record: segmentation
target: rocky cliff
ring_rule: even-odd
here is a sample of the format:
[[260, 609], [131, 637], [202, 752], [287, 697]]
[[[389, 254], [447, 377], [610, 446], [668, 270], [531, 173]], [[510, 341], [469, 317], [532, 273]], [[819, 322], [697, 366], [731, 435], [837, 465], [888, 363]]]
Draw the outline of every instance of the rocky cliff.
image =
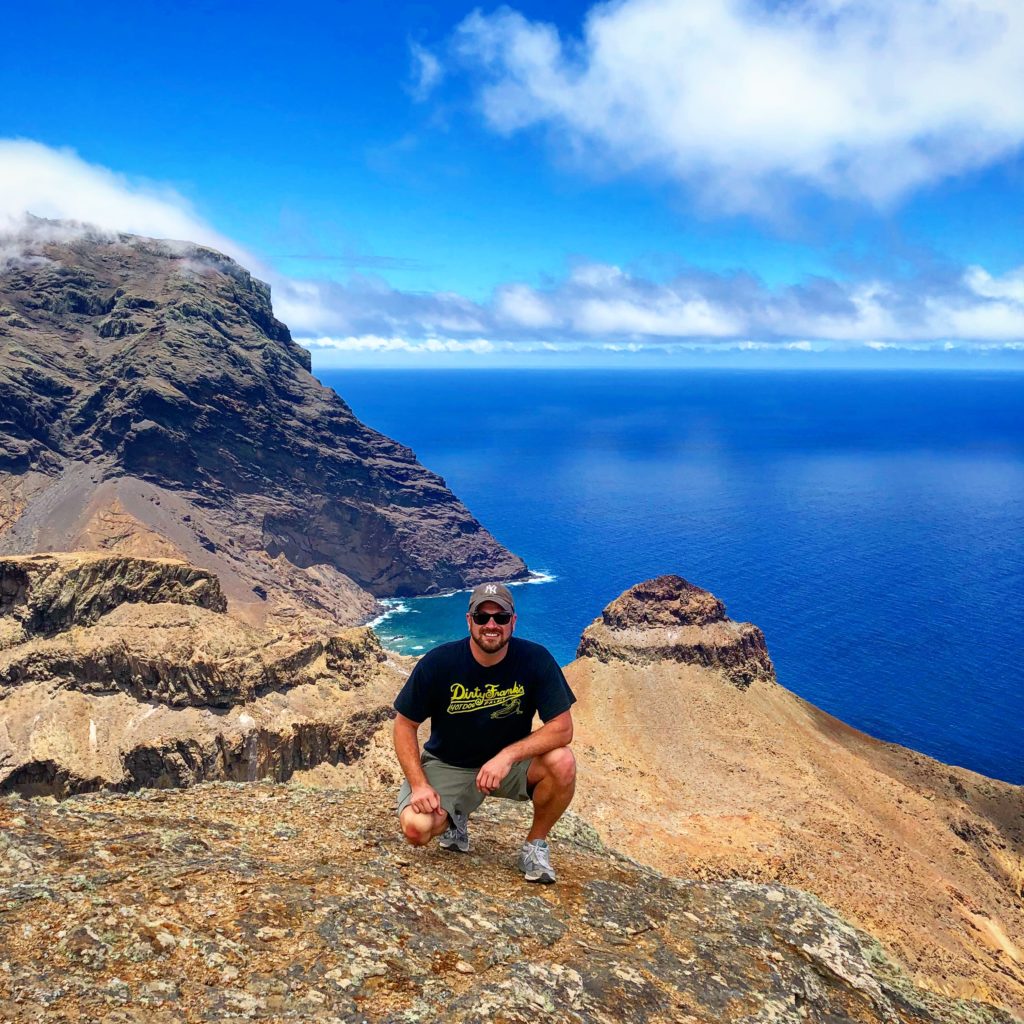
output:
[[358, 760], [378, 727], [392, 716], [391, 702], [408, 669], [402, 659], [384, 653], [371, 630], [356, 627], [321, 638], [304, 629], [256, 628], [228, 616], [217, 579], [210, 572], [175, 561], [131, 558], [93, 553], [0, 558], [0, 792], [60, 796], [103, 788], [187, 786], [207, 779], [287, 779], [298, 768]]
[[724, 604], [713, 595], [674, 575], [667, 575], [635, 585], [607, 606], [602, 613], [583, 633], [577, 652], [577, 658], [592, 658], [605, 663], [621, 661], [634, 665], [675, 662], [721, 671], [737, 688], [744, 689], [756, 680], [775, 681], [774, 671], [761, 630], [749, 623], [737, 623], [727, 617]]
[[445, 1021], [454, 1024], [686, 1024], [830, 1022], [834, 1024], [1010, 1024], [1012, 1018], [991, 1008], [935, 996], [916, 987], [868, 936], [852, 928], [811, 896], [778, 885], [672, 879], [611, 853], [578, 821], [566, 820], [555, 846], [562, 881], [540, 890], [523, 882], [511, 863], [523, 830], [522, 807], [486, 808], [474, 819], [474, 851], [465, 856], [408, 848], [399, 836], [391, 806], [374, 794], [261, 784], [243, 786], [219, 783], [179, 791], [79, 796], [60, 804], [0, 799], [0, 1018], [5, 1021], [78, 1020], [125, 1024], [260, 1020], [398, 1024]]
[[336, 625], [364, 621], [375, 608], [374, 597], [431, 592], [526, 574], [525, 566], [481, 527], [438, 477], [422, 467], [410, 450], [363, 425], [341, 399], [310, 376], [309, 356], [273, 315], [268, 288], [231, 259], [205, 248], [122, 235], [108, 236], [45, 223], [0, 248], [0, 554], [86, 548], [181, 559], [217, 572], [233, 612], [253, 622], [313, 613]]
[[577, 659], [565, 671], [579, 699], [574, 712], [581, 781], [574, 806], [610, 844], [674, 876], [779, 882], [812, 892], [882, 941], [919, 983], [937, 992], [984, 999], [1024, 1012], [1024, 791], [861, 734], [778, 685], [759, 629], [729, 620], [720, 601], [678, 577], [669, 576], [641, 583], [611, 603], [582, 636]]

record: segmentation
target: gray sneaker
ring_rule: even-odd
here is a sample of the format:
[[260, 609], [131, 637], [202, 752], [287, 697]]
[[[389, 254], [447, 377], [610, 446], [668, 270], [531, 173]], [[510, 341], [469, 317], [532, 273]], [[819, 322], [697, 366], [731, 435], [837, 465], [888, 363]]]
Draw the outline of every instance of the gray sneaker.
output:
[[444, 850], [455, 852], [468, 853], [470, 848], [468, 832], [468, 815], [455, 811], [452, 817], [453, 823], [440, 837], [440, 847]]
[[550, 863], [550, 853], [548, 844], [546, 840], [540, 839], [524, 843], [519, 854], [518, 863], [519, 869], [523, 872], [525, 881], [546, 884], [550, 884], [556, 882], [556, 874]]

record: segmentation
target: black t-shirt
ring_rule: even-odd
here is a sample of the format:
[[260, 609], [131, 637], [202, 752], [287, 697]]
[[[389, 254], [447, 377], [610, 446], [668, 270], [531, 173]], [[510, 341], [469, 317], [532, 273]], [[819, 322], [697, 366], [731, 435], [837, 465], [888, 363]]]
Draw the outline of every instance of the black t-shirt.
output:
[[472, 655], [469, 637], [439, 646], [422, 657], [394, 702], [395, 710], [416, 723], [431, 719], [431, 733], [424, 749], [452, 766], [476, 769], [508, 745], [530, 734], [535, 711], [546, 722], [569, 709], [576, 699], [556, 661], [544, 646], [512, 636], [505, 657], [493, 667], [481, 666]]

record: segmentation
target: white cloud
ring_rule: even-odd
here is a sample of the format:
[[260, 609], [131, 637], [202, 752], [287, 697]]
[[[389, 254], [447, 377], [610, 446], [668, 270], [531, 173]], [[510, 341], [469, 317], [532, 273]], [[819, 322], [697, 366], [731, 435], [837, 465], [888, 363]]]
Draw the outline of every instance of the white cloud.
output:
[[444, 74], [443, 68], [437, 56], [416, 42], [410, 42], [410, 54], [412, 65], [412, 81], [408, 91], [417, 102], [424, 102], [440, 82]]
[[317, 282], [291, 279], [278, 283], [274, 290], [273, 301], [275, 315], [294, 329], [304, 333], [331, 330], [344, 325], [344, 310], [338, 308], [338, 304], [329, 300], [327, 290]]
[[926, 336], [942, 336], [992, 341], [1011, 341], [1024, 338], [1024, 306], [1020, 303], [998, 301], [957, 306], [947, 302], [940, 301], [929, 304], [930, 317], [922, 326], [922, 334]]
[[528, 328], [549, 328], [555, 326], [557, 319], [549, 306], [534, 290], [523, 284], [512, 284], [498, 288], [495, 298], [495, 306], [498, 317], [515, 325]]
[[758, 0], [624, 0], [592, 6], [580, 40], [561, 38], [554, 26], [529, 20], [507, 7], [488, 15], [475, 11], [458, 27], [455, 49], [481, 77], [480, 98], [485, 117], [501, 133], [542, 125], [581, 162], [600, 161], [601, 170], [652, 170], [691, 185], [727, 208], [767, 210], [780, 181], [797, 181], [825, 191], [884, 203], [920, 186], [1008, 157], [1024, 143], [1024, 5], [1017, 0], [802, 0], [781, 4]]
[[580, 263], [573, 268], [569, 277], [569, 282], [573, 285], [577, 285], [585, 288], [602, 289], [617, 287], [625, 280], [626, 276], [619, 266], [597, 263]]
[[[750, 275], [713, 273], [691, 269], [664, 280], [649, 280], [612, 263], [578, 262], [560, 279], [540, 288], [516, 281], [500, 285], [487, 301], [474, 301], [455, 292], [409, 292], [396, 289], [380, 276], [352, 274], [345, 282], [297, 280], [269, 271], [199, 217], [174, 190], [132, 181], [70, 153], [25, 141], [0, 141], [0, 236], [21, 224], [25, 213], [92, 223], [101, 229], [200, 242], [232, 255], [273, 284], [275, 312], [308, 347], [337, 353], [514, 355], [527, 353], [676, 351], [685, 348], [791, 348], [944, 346], [955, 343], [958, 349], [1020, 349], [1024, 343], [1024, 266], [996, 275], [980, 265], [966, 268], [958, 278], [848, 281], [813, 279], [788, 287], [770, 288]], [[53, 223], [33, 226], [33, 232], [73, 232], [81, 229]], [[22, 250], [8, 238], [0, 237], [0, 261]]]
[[327, 349], [344, 352], [379, 353], [383, 352], [426, 353], [470, 353], [484, 354], [496, 351], [497, 347], [490, 339], [480, 338], [468, 340], [434, 337], [410, 340], [402, 337], [384, 337], [372, 335], [338, 338], [326, 336], [313, 339], [303, 339], [304, 346], [311, 349]]
[[735, 312], [722, 308], [686, 281], [662, 286], [634, 277], [615, 265], [588, 262], [576, 264], [562, 285], [544, 294], [523, 284], [506, 286], [496, 292], [495, 307], [499, 313], [524, 328], [563, 328], [584, 336], [718, 337], [736, 334], [743, 329], [743, 320]]
[[572, 323], [580, 333], [595, 335], [619, 334], [670, 337], [702, 336], [717, 337], [731, 335], [742, 329], [742, 324], [703, 299], [685, 299], [668, 290], [663, 294], [641, 301], [618, 297], [585, 299], [575, 308]]
[[86, 162], [71, 149], [54, 149], [32, 140], [0, 140], [0, 230], [15, 233], [24, 229], [26, 213], [41, 218], [78, 222], [117, 232], [125, 232], [166, 239], [189, 241], [212, 247], [237, 259], [251, 269], [259, 270], [258, 262], [240, 246], [213, 228], [194, 212], [186, 199], [169, 187], [130, 179], [100, 166]]
[[970, 266], [965, 273], [964, 280], [968, 287], [977, 295], [993, 299], [1007, 299], [1019, 303], [1024, 303], [1024, 267], [1018, 268], [1000, 277], [993, 277], [983, 268], [976, 266]]

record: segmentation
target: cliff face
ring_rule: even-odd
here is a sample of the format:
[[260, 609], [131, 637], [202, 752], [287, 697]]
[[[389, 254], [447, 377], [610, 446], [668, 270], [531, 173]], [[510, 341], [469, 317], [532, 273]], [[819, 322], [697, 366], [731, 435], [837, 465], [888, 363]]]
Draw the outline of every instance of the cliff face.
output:
[[227, 257], [202, 247], [123, 236], [78, 235], [65, 241], [47, 241], [39, 234], [16, 241], [18, 253], [0, 264], [0, 552], [18, 554], [43, 550], [102, 549], [137, 555], [178, 557], [218, 572], [233, 611], [255, 621], [313, 610], [335, 623], [354, 623], [373, 611], [373, 597], [430, 592], [525, 574], [525, 566], [492, 538], [437, 477], [418, 464], [412, 451], [361, 424], [343, 401], [309, 375], [309, 356], [273, 316], [268, 288]]
[[392, 717], [391, 701], [406, 672], [401, 660], [387, 657], [370, 629], [348, 629], [323, 638], [302, 629], [255, 628], [228, 616], [216, 576], [175, 561], [138, 559], [92, 553], [0, 558], [0, 793], [64, 796], [94, 789], [185, 786], [209, 779], [289, 778], [294, 771], [327, 762], [348, 763], [359, 759], [377, 728]]
[[541, 889], [524, 883], [512, 864], [523, 826], [519, 807], [487, 808], [474, 818], [474, 851], [464, 856], [408, 848], [400, 838], [392, 808], [376, 794], [220, 783], [177, 791], [86, 795], [58, 804], [0, 799], [0, 1018], [13, 1023], [46, 1019], [170, 1023], [216, 1020], [327, 1021], [385, 1024], [444, 1021], [459, 1024], [558, 1022], [568, 1024], [776, 1024], [803, 1021], [922, 1024], [1011, 1024], [999, 1011], [933, 996], [914, 987], [869, 937], [856, 931], [812, 897], [777, 885], [673, 880], [604, 850], [581, 823], [567, 819], [555, 844], [561, 882]]
[[634, 586], [610, 605], [584, 633], [577, 658], [565, 671], [579, 701], [574, 710], [581, 781], [573, 807], [614, 847], [674, 875], [779, 882], [810, 891], [881, 940], [906, 965], [917, 982], [939, 992], [981, 998], [1024, 1011], [1024, 791], [865, 736], [796, 696], [776, 683], [762, 635], [754, 626], [729, 621], [719, 600], [677, 577], [663, 577]]

